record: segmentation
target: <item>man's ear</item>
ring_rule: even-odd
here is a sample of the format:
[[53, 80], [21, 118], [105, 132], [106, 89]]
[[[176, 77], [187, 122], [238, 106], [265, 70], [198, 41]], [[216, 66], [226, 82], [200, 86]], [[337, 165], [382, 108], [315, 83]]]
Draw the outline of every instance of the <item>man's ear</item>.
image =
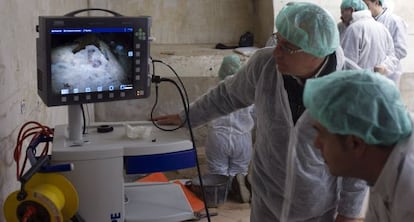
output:
[[347, 146], [348, 147], [359, 157], [363, 156], [365, 153], [367, 149], [367, 144], [359, 137], [353, 135], [349, 135], [346, 140]]

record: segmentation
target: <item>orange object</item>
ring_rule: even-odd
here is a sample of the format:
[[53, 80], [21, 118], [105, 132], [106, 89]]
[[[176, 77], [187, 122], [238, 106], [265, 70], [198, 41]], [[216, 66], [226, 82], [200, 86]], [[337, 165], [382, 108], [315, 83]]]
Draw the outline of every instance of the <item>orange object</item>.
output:
[[[193, 212], [198, 212], [202, 211], [205, 207], [204, 202], [201, 200], [190, 190], [183, 184], [178, 180], [177, 180], [173, 182], [179, 185], [181, 185], [180, 186], [184, 193], [186, 198], [190, 204], [191, 208], [192, 208]], [[137, 182], [169, 182], [168, 178], [161, 172], [156, 172], [158, 173], [152, 173], [144, 177], [137, 180]]]
[[177, 180], [173, 183], [179, 184], [184, 192], [184, 193], [192, 208], [193, 212], [198, 212], [202, 211], [205, 207], [204, 202], [201, 200], [190, 190], [183, 184], [179, 181]]
[[158, 173], [152, 173], [147, 176], [144, 177], [137, 180], [137, 182], [167, 182], [169, 181], [167, 177], [161, 172], [156, 172]]

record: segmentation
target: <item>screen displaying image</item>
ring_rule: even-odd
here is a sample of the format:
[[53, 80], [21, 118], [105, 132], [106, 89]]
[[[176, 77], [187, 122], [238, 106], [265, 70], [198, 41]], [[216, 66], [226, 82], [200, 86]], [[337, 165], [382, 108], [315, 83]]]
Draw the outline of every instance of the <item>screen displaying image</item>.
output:
[[134, 57], [133, 44], [134, 32], [133, 28], [118, 28], [55, 28], [50, 30], [51, 40], [51, 83], [53, 93], [61, 95], [83, 93], [133, 89], [134, 78], [133, 71], [133, 65]]

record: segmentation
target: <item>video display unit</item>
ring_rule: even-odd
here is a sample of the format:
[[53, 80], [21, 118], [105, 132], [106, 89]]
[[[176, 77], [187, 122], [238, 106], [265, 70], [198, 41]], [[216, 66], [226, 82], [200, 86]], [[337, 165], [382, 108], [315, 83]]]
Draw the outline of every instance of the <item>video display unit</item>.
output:
[[47, 106], [55, 106], [102, 102], [131, 99], [147, 98], [150, 94], [149, 57], [149, 41], [151, 22], [151, 18], [146, 16], [138, 17], [111, 16], [105, 17], [80, 17], [58, 16], [40, 16], [37, 28], [39, 35], [36, 41], [37, 49], [37, 68], [38, 94]]

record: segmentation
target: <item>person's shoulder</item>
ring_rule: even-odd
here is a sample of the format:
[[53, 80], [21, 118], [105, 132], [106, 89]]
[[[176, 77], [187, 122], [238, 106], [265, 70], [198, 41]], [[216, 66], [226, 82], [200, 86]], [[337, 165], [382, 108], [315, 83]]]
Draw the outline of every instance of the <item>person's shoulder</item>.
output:
[[257, 50], [254, 55], [256, 55], [258, 57], [268, 57], [273, 55], [273, 52], [275, 47], [274, 46], [270, 46], [268, 47], [264, 47]]
[[[346, 28], [343, 32], [343, 39], [352, 38], [350, 37], [355, 38], [355, 36], [359, 36], [359, 35], [363, 30], [367, 29], [367, 27], [365, 23], [360, 21], [357, 21], [352, 23], [348, 26]], [[357, 34], [357, 35], [355, 34], [356, 32]]]
[[405, 24], [405, 22], [403, 18], [396, 14], [391, 11], [390, 9], [386, 9], [386, 10], [383, 14], [383, 15], [378, 18], [382, 19], [381, 18], [385, 20], [390, 23], [398, 24], [403, 23]]
[[354, 33], [357, 33], [356, 37], [357, 36], [361, 36], [361, 32], [367, 32], [372, 33], [388, 31], [386, 27], [382, 23], [378, 22], [371, 17], [372, 18], [366, 18], [350, 24], [346, 31], [350, 30], [349, 33], [353, 33], [353, 36], [355, 35]]
[[258, 49], [249, 59], [249, 63], [253, 63], [257, 64], [258, 63], [263, 64], [261, 63], [266, 63], [268, 60], [273, 59], [273, 55], [274, 47], [265, 47]]

